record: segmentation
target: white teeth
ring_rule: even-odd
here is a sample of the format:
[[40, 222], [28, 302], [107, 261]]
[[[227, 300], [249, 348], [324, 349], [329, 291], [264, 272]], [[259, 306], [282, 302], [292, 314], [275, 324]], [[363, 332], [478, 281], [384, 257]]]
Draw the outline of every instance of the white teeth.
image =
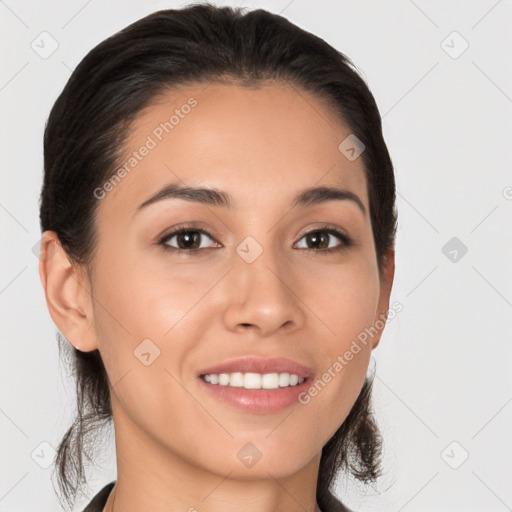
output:
[[230, 376], [229, 384], [230, 386], [239, 387], [243, 387], [244, 385], [244, 376], [242, 373], [238, 372], [239, 373], [232, 373]]
[[261, 379], [261, 387], [265, 389], [276, 389], [279, 385], [279, 374], [275, 373], [271, 373], [273, 374], [264, 374]]
[[[245, 389], [261, 389], [261, 381], [262, 377], [261, 374], [253, 373], [245, 373], [243, 379], [243, 385]], [[232, 378], [234, 374], [231, 374], [229, 385], [233, 385], [231, 383], [231, 378]]]
[[230, 374], [225, 373], [204, 375], [204, 380], [209, 383], [223, 386], [240, 387], [247, 389], [276, 389], [283, 387], [295, 386], [304, 382], [305, 378], [295, 374], [283, 373], [271, 373], [267, 374], [234, 372]]

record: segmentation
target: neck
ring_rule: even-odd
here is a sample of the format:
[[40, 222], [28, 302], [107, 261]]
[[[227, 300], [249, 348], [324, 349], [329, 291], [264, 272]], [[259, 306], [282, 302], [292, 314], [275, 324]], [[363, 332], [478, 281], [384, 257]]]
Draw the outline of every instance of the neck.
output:
[[[115, 495], [117, 488], [115, 484], [111, 492], [103, 510], [103, 512], [117, 512], [114, 508], [115, 504]], [[315, 512], [323, 512], [317, 503], [315, 503]], [[190, 510], [189, 510], [189, 512], [194, 512]]]
[[[316, 500], [316, 487], [320, 458], [320, 452], [296, 472], [283, 476], [277, 475], [267, 460], [265, 465], [256, 465], [242, 475], [235, 473], [241, 469], [237, 459], [223, 472], [215, 473], [193, 464], [176, 453], [170, 451], [140, 430], [127, 417], [122, 417], [122, 421], [116, 420], [117, 479], [103, 512], [134, 512], [150, 508], [154, 512], [167, 512], [173, 510], [212, 512], [240, 512], [272, 512], [276, 511], [289, 512], [300, 510], [306, 512], [318, 512]], [[200, 459], [201, 453], [194, 455]]]

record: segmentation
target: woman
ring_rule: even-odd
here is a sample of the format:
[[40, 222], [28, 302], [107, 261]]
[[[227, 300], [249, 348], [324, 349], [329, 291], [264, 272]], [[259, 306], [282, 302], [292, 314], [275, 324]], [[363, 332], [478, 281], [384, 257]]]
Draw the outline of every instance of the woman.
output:
[[366, 377], [371, 351], [378, 345], [387, 316], [394, 273], [394, 242], [397, 222], [393, 168], [382, 134], [380, 117], [374, 98], [348, 58], [317, 37], [264, 10], [248, 12], [205, 4], [152, 13], [99, 44], [78, 65], [50, 113], [44, 136], [45, 171], [40, 210], [42, 232], [40, 273], [51, 318], [59, 329], [61, 350], [71, 349], [77, 382], [78, 416], [59, 446], [57, 460], [59, 483], [68, 505], [73, 503], [84, 476], [82, 461], [84, 444], [96, 427], [114, 421], [118, 478], [99, 491], [85, 510], [111, 512], [188, 510], [209, 511], [349, 511], [332, 493], [337, 474], [344, 469], [363, 482], [374, 482], [380, 474], [381, 439], [371, 410], [371, 377]]

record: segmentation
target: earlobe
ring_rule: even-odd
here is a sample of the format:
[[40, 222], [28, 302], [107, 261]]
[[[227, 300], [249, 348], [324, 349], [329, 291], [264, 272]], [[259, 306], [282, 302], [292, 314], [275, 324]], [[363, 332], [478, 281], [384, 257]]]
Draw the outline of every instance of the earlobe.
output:
[[89, 283], [77, 266], [73, 265], [61, 244], [55, 232], [46, 230], [42, 235], [40, 249], [39, 275], [43, 286], [48, 309], [51, 317], [59, 330], [74, 347], [85, 352], [97, 349], [97, 341], [94, 335], [95, 330], [91, 328], [93, 320], [92, 300], [89, 289]]

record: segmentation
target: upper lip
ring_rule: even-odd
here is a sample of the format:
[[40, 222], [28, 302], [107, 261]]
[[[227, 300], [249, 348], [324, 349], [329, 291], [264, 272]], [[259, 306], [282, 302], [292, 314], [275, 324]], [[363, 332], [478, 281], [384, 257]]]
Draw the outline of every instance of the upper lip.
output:
[[295, 361], [285, 358], [266, 358], [244, 357], [231, 360], [200, 370], [199, 375], [229, 373], [239, 372], [244, 373], [249, 372], [265, 374], [272, 373], [286, 373], [295, 374], [306, 379], [312, 377], [314, 373], [311, 369]]

